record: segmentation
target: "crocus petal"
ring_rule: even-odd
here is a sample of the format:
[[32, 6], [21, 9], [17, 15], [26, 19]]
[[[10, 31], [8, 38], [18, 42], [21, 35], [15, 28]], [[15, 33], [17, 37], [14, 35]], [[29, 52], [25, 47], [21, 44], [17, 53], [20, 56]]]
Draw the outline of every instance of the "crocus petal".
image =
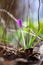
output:
[[22, 21], [19, 19], [16, 21], [19, 28], [22, 28]]

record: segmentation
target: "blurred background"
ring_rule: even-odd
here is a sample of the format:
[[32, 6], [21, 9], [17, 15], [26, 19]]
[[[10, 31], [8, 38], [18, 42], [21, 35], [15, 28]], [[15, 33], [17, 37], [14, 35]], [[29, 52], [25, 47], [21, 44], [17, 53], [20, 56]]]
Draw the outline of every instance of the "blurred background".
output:
[[[21, 19], [24, 22], [24, 26], [27, 26], [28, 22], [32, 25], [30, 25], [30, 28], [32, 28], [32, 30], [34, 30], [36, 32], [38, 30], [36, 28], [37, 27], [37, 24], [36, 24], [38, 20], [38, 7], [39, 7], [39, 0], [0, 0], [0, 8], [7, 10], [8, 12], [10, 12], [14, 17], [16, 17], [17, 19]], [[21, 36], [20, 32], [16, 32], [15, 33], [11, 31], [17, 30], [18, 28], [17, 28], [17, 25], [16, 22], [12, 19], [5, 13], [4, 12], [0, 12], [0, 38], [2, 38], [3, 36], [2, 34], [3, 34], [4, 27], [5, 27], [5, 31], [4, 31], [4, 37], [6, 36], [6, 32], [7, 32], [7, 42], [9, 39], [10, 41], [13, 40], [13, 42], [15, 42], [15, 43], [19, 42], [18, 40], [20, 40], [20, 36]], [[40, 0], [40, 12], [39, 12], [39, 16], [41, 21], [43, 20], [43, 0]], [[43, 34], [42, 30], [43, 30], [43, 25], [39, 26], [42, 27], [41, 32]], [[33, 27], [33, 23], [36, 22]], [[25, 30], [27, 31], [28, 29], [27, 28]], [[14, 40], [15, 37], [16, 41]], [[29, 36], [26, 34], [26, 36]], [[30, 23], [32, 21], [32, 23]], [[35, 26], [35, 28], [34, 27]], [[6, 31], [6, 30], [8, 30]], [[11, 34], [9, 35], [9, 34]], [[8, 37], [8, 36], [10, 36]], [[5, 27], [6, 26], [6, 27]], [[21, 43], [22, 43], [22, 42]]]

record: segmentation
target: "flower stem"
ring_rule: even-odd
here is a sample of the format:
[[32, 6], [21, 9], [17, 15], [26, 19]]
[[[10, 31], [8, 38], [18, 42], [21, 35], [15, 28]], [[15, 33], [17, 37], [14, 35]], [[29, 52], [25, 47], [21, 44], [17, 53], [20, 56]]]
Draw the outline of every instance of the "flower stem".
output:
[[21, 30], [23, 40], [24, 48], [25, 50], [26, 48], [26, 47], [24, 35], [23, 31]]

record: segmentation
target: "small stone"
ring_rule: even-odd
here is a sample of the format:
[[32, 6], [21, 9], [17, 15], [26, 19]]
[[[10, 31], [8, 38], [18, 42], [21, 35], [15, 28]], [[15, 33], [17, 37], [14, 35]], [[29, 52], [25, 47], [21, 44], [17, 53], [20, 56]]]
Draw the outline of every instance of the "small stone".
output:
[[43, 45], [41, 45], [39, 51], [41, 52], [39, 53], [43, 55]]

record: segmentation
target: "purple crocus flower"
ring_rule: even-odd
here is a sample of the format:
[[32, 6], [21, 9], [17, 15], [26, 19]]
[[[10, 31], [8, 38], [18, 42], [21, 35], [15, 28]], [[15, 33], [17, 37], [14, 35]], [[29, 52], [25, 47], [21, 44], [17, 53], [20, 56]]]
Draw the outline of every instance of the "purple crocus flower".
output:
[[22, 28], [22, 20], [20, 19], [19, 18], [16, 22], [19, 28]]

